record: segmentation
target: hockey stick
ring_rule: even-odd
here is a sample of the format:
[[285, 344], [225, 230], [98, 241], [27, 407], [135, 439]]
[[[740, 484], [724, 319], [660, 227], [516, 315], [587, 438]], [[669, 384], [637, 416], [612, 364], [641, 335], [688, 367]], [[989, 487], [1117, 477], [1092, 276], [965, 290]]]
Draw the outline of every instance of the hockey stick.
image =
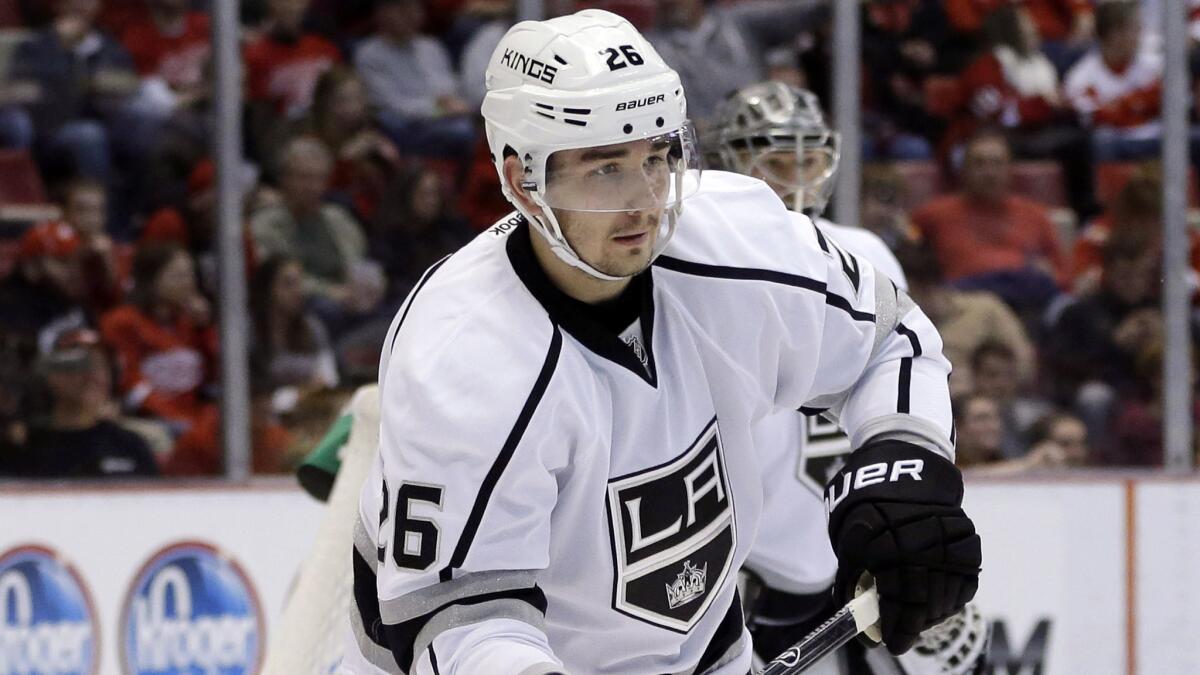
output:
[[867, 588], [801, 641], [771, 661], [759, 675], [798, 675], [851, 640], [860, 633], [874, 629], [879, 619], [878, 597], [872, 582]]

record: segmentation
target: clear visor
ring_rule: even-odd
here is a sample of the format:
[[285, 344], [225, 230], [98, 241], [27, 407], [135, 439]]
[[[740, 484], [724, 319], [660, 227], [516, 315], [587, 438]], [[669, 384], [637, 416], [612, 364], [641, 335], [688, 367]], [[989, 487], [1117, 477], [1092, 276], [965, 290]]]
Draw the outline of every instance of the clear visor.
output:
[[675, 207], [698, 190], [700, 181], [700, 158], [693, 128], [688, 124], [677, 131], [613, 145], [556, 151], [547, 158], [546, 186], [542, 196], [547, 206], [554, 209], [593, 212], [615, 212], [653, 210]]

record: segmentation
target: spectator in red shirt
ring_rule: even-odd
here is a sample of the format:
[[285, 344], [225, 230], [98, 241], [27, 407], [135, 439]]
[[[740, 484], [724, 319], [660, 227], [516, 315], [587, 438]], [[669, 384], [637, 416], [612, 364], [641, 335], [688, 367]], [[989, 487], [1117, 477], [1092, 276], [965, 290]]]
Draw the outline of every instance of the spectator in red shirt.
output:
[[1086, 49], [1095, 35], [1095, 22], [1092, 0], [942, 0], [951, 25], [961, 33], [976, 34], [980, 31], [987, 16], [1002, 7], [1012, 4], [1019, 5], [1028, 11], [1044, 41], [1041, 46], [1061, 72], [1067, 69]]
[[1050, 62], [1038, 49], [1037, 28], [1027, 10], [1015, 5], [1006, 5], [989, 14], [984, 21], [984, 31], [991, 47], [974, 60], [963, 72], [959, 81], [958, 112], [943, 142], [947, 150], [968, 138], [978, 129], [987, 126], [1003, 129], [1017, 157], [1024, 159], [1056, 159], [1062, 167], [1071, 204], [1082, 219], [1096, 213], [1088, 133], [1076, 124], [1074, 113], [1061, 96], [1058, 73]]
[[246, 68], [249, 101], [257, 105], [255, 132], [265, 132], [277, 118], [298, 118], [309, 108], [319, 76], [341, 60], [341, 54], [333, 43], [322, 37], [304, 31], [302, 24], [310, 0], [268, 0], [269, 15], [265, 33], [245, 48], [244, 57]]
[[190, 255], [183, 249], [173, 245], [158, 245], [140, 249], [135, 256], [133, 267], [134, 286], [129, 303], [111, 311], [99, 323], [106, 344], [119, 356], [122, 369], [120, 387], [127, 408], [168, 422], [178, 435], [197, 425], [214, 405], [205, 396], [205, 388], [214, 382], [217, 339], [209, 303], [196, 289], [194, 264]]
[[143, 79], [144, 86], [150, 83], [163, 87], [177, 98], [176, 106], [184, 106], [203, 95], [206, 87], [206, 73], [211, 55], [209, 16], [202, 12], [190, 11], [188, 0], [147, 0], [150, 12], [148, 18], [128, 26], [122, 33], [121, 40], [133, 59], [136, 69]]
[[936, 198], [916, 210], [913, 215], [914, 223], [935, 251], [947, 281], [965, 290], [988, 290], [999, 296], [1028, 320], [1033, 320], [1058, 293], [1057, 280], [1065, 271], [1065, 261], [1061, 253], [1055, 228], [1045, 206], [1012, 194], [1010, 187], [1011, 153], [1004, 134], [986, 131], [975, 136], [966, 147], [959, 192]]
[[88, 318], [84, 305], [84, 292], [79, 265], [81, 242], [73, 228], [61, 222], [48, 222], [33, 227], [23, 235], [19, 247], [16, 273], [0, 283], [0, 340], [6, 349], [15, 350], [22, 366], [27, 367], [36, 354], [46, 352], [63, 331], [87, 326]]
[[[1066, 79], [1066, 96], [1084, 124], [1091, 130], [1094, 156], [1097, 161], [1119, 161], [1156, 158], [1160, 152], [1162, 132], [1161, 113], [1163, 58], [1161, 53], [1145, 44], [1139, 4], [1124, 0], [1113, 0], [1100, 5], [1097, 10], [1098, 46], [1073, 67]], [[1190, 135], [1193, 162], [1200, 162], [1200, 130], [1193, 128]]]

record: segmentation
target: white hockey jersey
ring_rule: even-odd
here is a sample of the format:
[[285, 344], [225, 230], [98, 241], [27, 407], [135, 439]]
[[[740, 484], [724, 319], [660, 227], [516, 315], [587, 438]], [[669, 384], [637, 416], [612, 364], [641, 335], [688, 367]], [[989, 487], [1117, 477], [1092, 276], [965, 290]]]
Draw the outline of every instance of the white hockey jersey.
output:
[[953, 457], [946, 363], [936, 331], [918, 309], [866, 263], [829, 242], [812, 226], [797, 227], [779, 199], [760, 180], [713, 171], [687, 203], [669, 247], [634, 284], [641, 296], [640, 350], [633, 349], [551, 285], [533, 257], [528, 227], [519, 216], [503, 221], [427, 272], [392, 323], [380, 368], [382, 417], [379, 461], [364, 486], [355, 545], [355, 608], [350, 612], [362, 658], [387, 672], [456, 674], [619, 673], [627, 675], [677, 673], [745, 674], [751, 659], [734, 580], [756, 537], [764, 496], [764, 461], [753, 442], [752, 426], [769, 414], [809, 406], [837, 413], [856, 448], [871, 438], [898, 437]]
[[[837, 563], [827, 532], [823, 496], [824, 486], [843, 465], [845, 457], [852, 449], [849, 439], [836, 423], [817, 410], [788, 411], [765, 417], [753, 429], [754, 441], [764, 468], [764, 501], [758, 534], [745, 565], [773, 589], [799, 595], [810, 595], [828, 590], [836, 577]], [[899, 262], [880, 238], [867, 230], [839, 225], [819, 217], [816, 224], [829, 242], [865, 260], [902, 290], [907, 290], [907, 282]], [[798, 228], [812, 227], [807, 218], [792, 212]]]

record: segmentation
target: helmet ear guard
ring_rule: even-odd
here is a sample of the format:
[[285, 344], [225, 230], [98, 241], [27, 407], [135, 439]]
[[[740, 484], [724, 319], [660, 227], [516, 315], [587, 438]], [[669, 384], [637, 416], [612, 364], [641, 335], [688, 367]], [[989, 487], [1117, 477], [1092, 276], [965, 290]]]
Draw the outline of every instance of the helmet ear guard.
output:
[[[699, 185], [699, 161], [685, 161], [696, 149], [680, 147], [671, 172], [685, 174], [674, 179], [661, 204], [643, 203], [631, 207], [615, 201], [608, 205], [563, 203], [547, 182], [547, 163], [554, 152], [618, 145], [690, 130], [682, 88], [677, 74], [665, 64], [650, 44], [625, 19], [602, 10], [588, 10], [543, 22], [521, 22], [508, 31], [493, 54], [486, 76], [488, 91], [482, 108], [487, 136], [505, 196], [550, 244], [559, 259], [599, 279], [617, 280], [584, 262], [567, 242], [554, 210], [609, 212], [662, 209], [665, 216], [652, 255], [657, 256], [668, 243], [685, 198]], [[525, 175], [519, 183], [504, 180], [504, 162], [511, 154], [520, 158]], [[531, 200], [518, 199], [512, 190], [524, 190]], [[537, 205], [539, 213], [530, 212], [529, 201]], [[593, 198], [611, 194], [597, 190]]]

